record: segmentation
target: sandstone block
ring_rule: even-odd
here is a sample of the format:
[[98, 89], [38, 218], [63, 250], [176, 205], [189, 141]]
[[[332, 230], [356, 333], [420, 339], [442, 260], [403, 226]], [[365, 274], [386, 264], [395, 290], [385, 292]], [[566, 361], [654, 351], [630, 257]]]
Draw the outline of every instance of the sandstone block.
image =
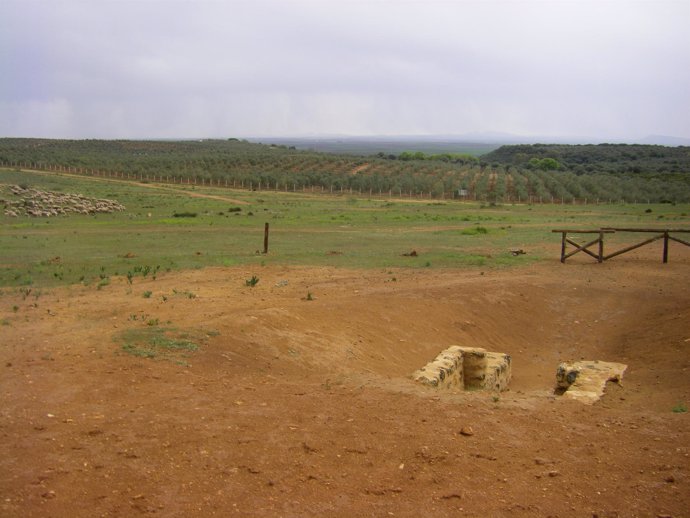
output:
[[556, 375], [557, 389], [565, 397], [588, 404], [593, 404], [603, 396], [607, 381], [620, 382], [627, 367], [625, 364], [593, 360], [588, 361], [562, 362], [558, 367]]

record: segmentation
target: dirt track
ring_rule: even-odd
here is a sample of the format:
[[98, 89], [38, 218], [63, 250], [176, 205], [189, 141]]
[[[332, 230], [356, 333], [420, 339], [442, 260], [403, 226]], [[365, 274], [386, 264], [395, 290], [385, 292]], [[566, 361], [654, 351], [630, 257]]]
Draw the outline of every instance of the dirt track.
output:
[[[163, 516], [600, 516], [688, 516], [690, 452], [689, 414], [670, 411], [675, 405], [690, 402], [690, 258], [684, 257], [662, 266], [655, 254], [606, 263], [549, 264], [504, 271], [383, 270], [362, 272], [309, 268], [210, 269], [162, 275], [155, 281], [136, 278], [130, 292], [126, 279], [117, 279], [98, 292], [94, 286], [55, 289], [37, 298], [5, 293], [2, 298], [0, 337], [2, 416], [0, 422], [0, 516], [125, 516], [153, 513]], [[408, 375], [450, 344], [479, 346], [513, 355], [512, 389], [496, 398], [488, 393], [437, 392], [414, 385]], [[610, 386], [603, 400], [591, 408], [552, 395], [558, 361], [579, 358], [617, 361], [629, 364], [622, 386]], [[186, 357], [187, 366], [166, 360], [141, 358], [122, 352], [121, 332], [143, 326], [152, 318], [186, 331], [207, 333], [199, 350]], [[243, 284], [254, 273], [261, 279], [254, 289]]]

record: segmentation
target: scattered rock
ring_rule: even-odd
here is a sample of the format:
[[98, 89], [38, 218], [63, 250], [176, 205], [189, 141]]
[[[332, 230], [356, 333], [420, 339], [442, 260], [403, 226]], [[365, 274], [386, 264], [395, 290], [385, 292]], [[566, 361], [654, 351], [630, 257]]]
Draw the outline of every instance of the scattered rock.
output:
[[408, 253], [404, 253], [401, 255], [408, 257], [417, 257], [418, 255], [416, 251], [417, 250], [412, 250], [412, 251]]
[[302, 445], [302, 447], [305, 453], [314, 453], [318, 451], [316, 448], [312, 447], [305, 442], [303, 442]]
[[474, 432], [472, 428], [468, 426], [464, 427], [463, 426], [459, 432], [460, 435], [467, 436], [473, 436], [474, 434]]

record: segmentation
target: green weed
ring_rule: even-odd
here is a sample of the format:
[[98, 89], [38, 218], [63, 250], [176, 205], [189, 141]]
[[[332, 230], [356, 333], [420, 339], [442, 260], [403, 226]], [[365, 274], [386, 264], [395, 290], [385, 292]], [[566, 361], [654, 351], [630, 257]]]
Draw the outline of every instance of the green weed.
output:
[[675, 413], [686, 413], [688, 409], [687, 410], [687, 406], [683, 403], [678, 403], [672, 408], [672, 412]]
[[245, 280], [245, 285], [248, 287], [254, 287], [258, 284], [259, 280], [260, 279], [256, 276], [254, 275], [249, 279]]
[[475, 226], [477, 227], [473, 227], [466, 229], [464, 229], [461, 233], [464, 235], [468, 235], [472, 236], [477, 235], [484, 235], [489, 233], [488, 229], [482, 226]]

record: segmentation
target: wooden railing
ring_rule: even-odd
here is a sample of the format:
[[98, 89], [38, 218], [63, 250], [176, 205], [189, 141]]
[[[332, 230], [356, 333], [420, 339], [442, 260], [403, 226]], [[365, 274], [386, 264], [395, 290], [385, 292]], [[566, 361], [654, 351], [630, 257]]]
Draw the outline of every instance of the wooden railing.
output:
[[[684, 240], [670, 234], [675, 233], [690, 233], [690, 229], [654, 229], [632, 228], [619, 228], [607, 227], [596, 230], [552, 230], [553, 233], [562, 233], [561, 248], [561, 256], [560, 260], [563, 264], [570, 257], [578, 253], [582, 252], [594, 258], [600, 263], [622, 254], [626, 253], [659, 240], [663, 238], [663, 246], [662, 259], [663, 263], [668, 263], [669, 240], [682, 244], [686, 246], [690, 246], [690, 242]], [[618, 232], [643, 233], [654, 233], [656, 235], [643, 241], [608, 254], [604, 254], [604, 236], [608, 234], [613, 234]], [[568, 237], [568, 234], [597, 234], [598, 238], [583, 244], [579, 243]], [[594, 245], [598, 245], [597, 253], [589, 249]], [[573, 245], [576, 249], [568, 252], [568, 245]]]

